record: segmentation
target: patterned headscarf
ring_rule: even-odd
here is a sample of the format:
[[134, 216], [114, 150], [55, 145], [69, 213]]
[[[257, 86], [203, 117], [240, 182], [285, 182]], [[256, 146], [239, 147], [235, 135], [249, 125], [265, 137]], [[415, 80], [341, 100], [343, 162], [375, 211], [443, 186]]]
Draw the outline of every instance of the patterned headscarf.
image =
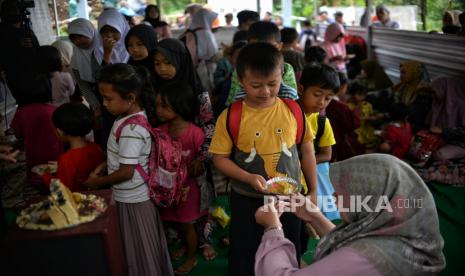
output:
[[343, 197], [343, 206], [347, 208], [350, 204], [349, 196], [361, 196], [362, 201], [366, 196], [373, 196], [366, 205], [376, 211], [380, 197], [385, 196], [384, 207], [388, 201], [392, 210], [381, 209], [376, 212], [369, 212], [363, 208], [359, 210], [349, 210], [346, 214], [351, 223], [342, 223], [321, 239], [315, 254], [315, 260], [319, 260], [342, 247], [347, 246], [356, 250], [370, 261], [382, 275], [433, 275], [445, 268], [445, 260], [442, 251], [444, 242], [440, 234], [438, 217], [433, 197], [424, 182], [410, 166], [394, 156], [383, 154], [366, 154], [332, 164], [330, 171], [330, 177], [337, 194]]

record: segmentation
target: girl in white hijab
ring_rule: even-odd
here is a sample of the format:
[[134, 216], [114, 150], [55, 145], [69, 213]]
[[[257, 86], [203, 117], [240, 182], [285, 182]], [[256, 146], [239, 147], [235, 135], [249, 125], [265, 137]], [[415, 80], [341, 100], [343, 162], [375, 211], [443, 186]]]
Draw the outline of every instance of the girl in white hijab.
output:
[[[197, 38], [197, 48], [196, 55], [198, 60], [209, 60], [215, 57], [215, 56], [218, 51], [218, 46], [214, 35], [211, 30], [212, 23], [216, 19], [217, 15], [215, 12], [202, 8], [193, 15], [191, 23], [188, 29], [194, 32]], [[193, 60], [195, 64], [196, 60]]]
[[125, 18], [115, 9], [105, 9], [100, 15], [98, 19], [98, 29], [101, 36], [102, 43], [95, 49], [94, 54], [98, 64], [104, 65], [114, 63], [125, 63], [129, 60], [129, 55], [125, 47], [124, 40], [130, 28]]
[[69, 39], [74, 44], [73, 55], [71, 59], [71, 67], [75, 73], [77, 72], [80, 79], [87, 82], [95, 83], [94, 72], [92, 69], [92, 55], [97, 46], [101, 44], [100, 37], [95, 28], [89, 20], [81, 18], [78, 18], [70, 23], [68, 27]]
[[72, 45], [69, 41], [63, 40], [57, 40], [51, 45], [53, 46], [58, 50], [61, 56], [62, 64], [66, 69], [70, 66], [72, 57], [73, 55], [73, 43]]
[[73, 49], [70, 64], [71, 70], [80, 90], [82, 95], [89, 105], [91, 109], [95, 112], [100, 109], [100, 104], [94, 92], [95, 80], [95, 73], [98, 67], [93, 56], [94, 51], [100, 43], [100, 37], [95, 28], [89, 20], [81, 18], [79, 18], [69, 23], [68, 28], [69, 38], [73, 45]]
[[197, 72], [203, 85], [208, 91], [212, 91], [214, 87], [213, 82], [213, 74], [216, 68], [216, 62], [215, 58], [218, 51], [218, 46], [214, 35], [212, 32], [211, 28], [213, 21], [217, 18], [217, 13], [211, 11], [204, 8], [202, 8], [192, 15], [192, 20], [188, 29], [185, 34], [186, 45], [191, 55], [193, 63], [196, 67]]

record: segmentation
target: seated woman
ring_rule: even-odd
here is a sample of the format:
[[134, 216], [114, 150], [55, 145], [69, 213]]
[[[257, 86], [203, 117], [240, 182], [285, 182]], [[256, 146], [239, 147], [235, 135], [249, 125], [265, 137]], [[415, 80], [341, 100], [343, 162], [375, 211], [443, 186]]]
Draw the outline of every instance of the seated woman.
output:
[[400, 83], [393, 87], [393, 93], [394, 102], [404, 104], [407, 108], [408, 120], [412, 127], [412, 131], [415, 133], [419, 130], [424, 128], [427, 115], [431, 108], [432, 96], [433, 91], [430, 86], [430, 79], [428, 71], [423, 63], [416, 61], [408, 61], [400, 63]]
[[[285, 238], [281, 229], [278, 210], [290, 206], [290, 202], [278, 201], [278, 204], [268, 204], [258, 209], [255, 215], [257, 223], [263, 226], [265, 232], [256, 254], [255, 272], [256, 276], [267, 275], [408, 275], [434, 275], [445, 268], [445, 259], [442, 251], [444, 243], [439, 231], [438, 216], [433, 198], [426, 185], [409, 165], [390, 155], [378, 154], [367, 154], [332, 164], [330, 171], [330, 176], [337, 195], [338, 207], [341, 211], [342, 224], [336, 226], [326, 219], [311, 201], [299, 195], [297, 199], [305, 200], [306, 205], [296, 207], [295, 215], [310, 223], [322, 238], [316, 249], [313, 263], [305, 268], [299, 269], [295, 256], [295, 250], [292, 243]], [[361, 196], [361, 201], [367, 196], [372, 196], [365, 206], [356, 211], [349, 209], [350, 197]], [[406, 202], [410, 203], [410, 208], [403, 208]], [[421, 199], [422, 207], [416, 205]]]
[[432, 108], [428, 120], [429, 125], [432, 132], [440, 134], [442, 133], [446, 144], [441, 147], [435, 154], [436, 159], [441, 160], [447, 160], [465, 158], [465, 81], [444, 77], [437, 77], [431, 84], [433, 91], [433, 99]]
[[364, 84], [367, 89], [368, 93], [367, 97], [367, 101], [371, 103], [376, 110], [382, 111], [386, 111], [386, 101], [388, 100], [390, 93], [390, 89], [393, 84], [389, 76], [385, 73], [384, 68], [380, 65], [374, 60], [362, 60], [361, 65], [362, 71], [359, 77], [360, 81]]

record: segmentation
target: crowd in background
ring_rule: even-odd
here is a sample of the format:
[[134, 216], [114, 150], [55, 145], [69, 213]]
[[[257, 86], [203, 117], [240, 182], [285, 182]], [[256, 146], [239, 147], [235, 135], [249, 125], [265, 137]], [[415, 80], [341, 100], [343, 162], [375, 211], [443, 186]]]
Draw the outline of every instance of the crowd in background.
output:
[[[317, 195], [331, 196], [344, 190], [344, 185], [329, 178], [330, 163], [345, 161], [348, 167], [364, 172], [370, 168], [381, 173], [377, 176], [354, 173], [352, 186], [346, 192], [366, 192], [366, 178], [383, 184], [376, 192], [413, 190], [400, 182], [406, 179], [424, 188], [415, 190], [434, 206], [423, 182], [410, 166], [398, 159], [408, 160], [424, 179], [457, 185], [465, 183], [465, 86], [462, 80], [441, 77], [431, 80], [425, 65], [417, 61], [405, 61], [400, 64], [400, 81], [395, 85], [377, 61], [367, 59], [367, 47], [363, 38], [347, 34], [344, 28], [343, 13], [336, 13], [334, 21], [320, 14], [322, 20], [328, 23], [323, 39], [318, 38], [309, 20], [304, 22], [300, 34], [295, 28], [282, 26], [282, 19], [269, 14], [262, 20], [257, 12], [246, 10], [237, 13], [238, 26], [231, 43], [220, 51], [213, 31], [217, 26], [218, 14], [195, 3], [185, 8], [189, 18], [181, 37], [173, 38], [168, 24], [163, 20], [158, 6], [122, 4], [120, 10], [108, 8], [99, 15], [96, 29], [87, 19], [77, 19], [68, 24], [69, 37], [47, 46], [39, 46], [32, 31], [22, 28], [14, 1], [7, 0], [2, 7], [1, 38], [1, 68], [5, 74], [4, 90], [8, 87], [19, 106], [9, 129], [22, 144], [20, 148], [25, 152], [26, 181], [42, 192], [47, 188], [47, 180], [30, 171], [35, 166], [53, 161], [58, 161], [57, 177], [73, 191], [111, 187], [116, 201], [130, 275], [159, 275], [186, 274], [196, 266], [195, 252], [200, 248], [205, 259], [210, 260], [217, 256], [208, 229], [208, 208], [215, 193], [232, 187], [231, 196], [230, 275], [265, 275], [273, 267], [297, 267], [298, 258], [307, 245], [301, 242], [301, 221], [317, 222], [317, 231], [332, 241], [322, 240], [317, 259], [331, 258], [308, 269], [325, 273], [336, 273], [331, 262], [347, 262], [343, 269], [355, 273], [386, 273], [396, 258], [394, 246], [404, 247], [403, 272], [408, 274], [435, 273], [443, 269], [442, 242], [434, 215], [423, 221], [427, 242], [414, 238], [416, 224], [404, 216], [396, 226], [383, 215], [371, 221], [368, 216], [350, 217], [328, 212], [317, 218], [288, 213], [281, 215], [281, 219], [257, 213], [257, 225], [254, 214], [263, 203], [263, 186], [269, 176], [291, 176], [304, 184], [307, 198], [316, 204]], [[169, 208], [156, 207], [151, 200], [142, 170], [148, 170], [153, 142], [152, 127], [162, 130], [182, 146], [182, 159], [188, 169], [178, 204]], [[169, 254], [163, 225], [176, 229], [185, 244], [179, 251]], [[398, 240], [364, 238], [366, 234], [383, 228], [394, 230], [399, 236], [410, 232], [409, 243]], [[388, 8], [378, 5], [372, 25], [377, 27], [398, 28], [398, 23], [390, 20]], [[381, 266], [371, 258], [383, 255], [359, 242], [350, 248], [342, 246], [355, 236], [375, 248], [389, 249]], [[3, 148], [1, 158], [15, 161], [18, 153], [8, 145]], [[454, 14], [448, 13], [452, 19], [445, 18], [444, 33], [456, 25]], [[170, 260], [188, 256], [174, 271]], [[145, 18], [137, 25], [126, 8]], [[342, 219], [344, 224], [335, 229], [330, 220]], [[344, 174], [336, 164], [334, 174], [340, 179]], [[380, 155], [356, 156], [371, 153], [387, 153], [397, 158]], [[283, 252], [275, 252], [278, 247], [288, 248]], [[425, 209], [417, 213], [427, 218]], [[230, 25], [232, 14], [225, 18]], [[391, 178], [394, 169], [398, 180]], [[381, 228], [371, 229], [374, 222]]]

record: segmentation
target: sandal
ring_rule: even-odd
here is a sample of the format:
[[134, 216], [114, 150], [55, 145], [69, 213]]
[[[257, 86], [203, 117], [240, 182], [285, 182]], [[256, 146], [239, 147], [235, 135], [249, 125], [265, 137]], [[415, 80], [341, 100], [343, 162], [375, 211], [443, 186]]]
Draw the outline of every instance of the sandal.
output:
[[214, 259], [217, 255], [217, 253], [213, 247], [212, 245], [206, 244], [202, 246], [202, 251], [204, 258], [206, 261], [210, 261]]
[[186, 248], [187, 247], [183, 246], [182, 247], [174, 251], [171, 255], [172, 259], [176, 261], [182, 258], [186, 253]]

